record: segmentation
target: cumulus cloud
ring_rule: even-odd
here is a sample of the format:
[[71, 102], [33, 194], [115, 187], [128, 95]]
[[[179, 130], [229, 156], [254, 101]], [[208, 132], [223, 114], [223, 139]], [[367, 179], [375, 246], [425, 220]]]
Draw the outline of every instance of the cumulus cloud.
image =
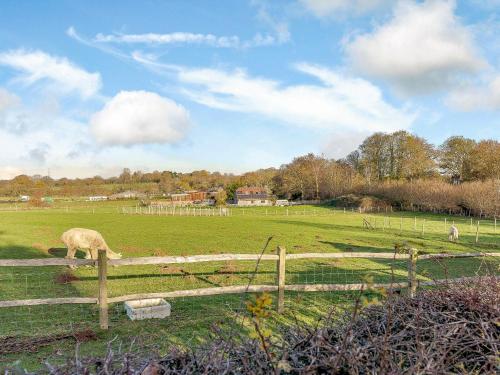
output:
[[10, 109], [17, 107], [20, 103], [20, 99], [17, 95], [13, 94], [6, 90], [2, 88], [0, 88], [0, 114]]
[[319, 84], [290, 85], [286, 86], [276, 81], [262, 78], [251, 77], [243, 69], [230, 72], [213, 69], [198, 69], [180, 68], [177, 72], [178, 78], [182, 83], [191, 85], [192, 89], [186, 89], [185, 93], [193, 100], [209, 107], [225, 110], [259, 114], [291, 124], [303, 127], [334, 130], [335, 129], [350, 129], [370, 131], [390, 131], [410, 126], [416, 116], [406, 110], [396, 108], [385, 101], [380, 90], [369, 82], [363, 79], [347, 77], [335, 71], [323, 67], [307, 64], [298, 64], [295, 69], [319, 80]]
[[335, 17], [339, 15], [348, 13], [353, 14], [362, 14], [390, 4], [395, 2], [395, 0], [299, 0], [300, 3], [309, 11], [316, 16], [321, 18], [330, 17]]
[[111, 145], [127, 145], [153, 143], [176, 143], [182, 139], [190, 126], [190, 119], [187, 110], [182, 106], [167, 98], [162, 97], [155, 93], [143, 91], [121, 91], [107, 103], [102, 110], [92, 115], [90, 122], [91, 131], [98, 142]]
[[[5, 178], [22, 173], [31, 174], [45, 174], [47, 169], [62, 163], [75, 168], [75, 161], [67, 162], [66, 156], [79, 140], [88, 139], [87, 129], [85, 125], [60, 116], [45, 116], [39, 112], [25, 113], [22, 119], [22, 124], [16, 126], [15, 118], [11, 119], [11, 127], [26, 128], [24, 132], [16, 132], [11, 129], [0, 127], [0, 148], [2, 152], [2, 159], [0, 163], [0, 178]], [[81, 158], [93, 166], [97, 163], [89, 163], [87, 159]], [[73, 174], [77, 173], [76, 169]]]
[[396, 6], [391, 20], [386, 23], [375, 28], [371, 33], [359, 35], [347, 43], [345, 47], [348, 56], [357, 69], [367, 74], [387, 80], [403, 93], [414, 94], [423, 93], [443, 88], [455, 83], [462, 74], [474, 73], [487, 65], [476, 52], [471, 31], [460, 23], [459, 19], [454, 15], [455, 2], [451, 0], [435, 1], [428, 0], [422, 3], [410, 2], [401, 2]]
[[58, 92], [61, 91], [64, 93], [75, 92], [84, 98], [89, 98], [98, 92], [101, 87], [101, 78], [99, 73], [90, 73], [63, 57], [52, 56], [42, 51], [30, 51], [22, 49], [18, 49], [0, 53], [0, 65], [8, 66], [20, 72], [17, 79], [27, 85], [31, 85], [41, 81], [47, 81], [51, 83], [54, 90]]

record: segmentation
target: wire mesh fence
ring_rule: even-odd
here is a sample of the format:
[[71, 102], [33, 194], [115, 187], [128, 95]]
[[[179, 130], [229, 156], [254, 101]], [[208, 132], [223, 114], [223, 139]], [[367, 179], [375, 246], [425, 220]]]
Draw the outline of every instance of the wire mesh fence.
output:
[[[106, 342], [117, 336], [116, 346], [132, 340], [139, 340], [141, 348], [155, 348], [161, 352], [173, 344], [193, 346], [206, 340], [212, 324], [236, 324], [246, 313], [246, 303], [253, 295], [244, 292], [255, 286], [272, 294], [274, 301], [278, 302], [277, 283], [279, 278], [276, 259], [266, 260], [235, 260], [194, 263], [162, 264], [108, 267], [107, 276], [107, 295], [109, 299], [109, 332], [99, 331], [99, 309], [97, 303], [36, 305], [30, 306], [0, 307], [0, 342], [13, 344], [26, 337], [63, 337], [88, 330], [97, 334], [99, 343], [89, 346], [88, 350], [102, 349]], [[349, 258], [287, 259], [284, 277], [285, 293], [283, 322], [290, 316], [308, 322], [315, 321], [335, 306], [350, 306], [360, 291], [326, 288], [321, 286], [351, 286], [366, 283], [383, 284], [404, 283], [408, 281], [408, 259], [396, 256], [383, 258]], [[98, 298], [99, 283], [97, 267], [78, 267], [75, 271], [61, 266], [44, 267], [0, 267], [0, 302], [62, 298]], [[417, 262], [417, 278], [422, 284], [434, 280], [499, 274], [500, 257], [484, 256], [463, 258], [425, 257]], [[142, 320], [132, 321], [127, 315], [123, 301], [112, 301], [123, 296], [152, 294], [160, 294], [171, 307], [170, 315], [164, 319]], [[11, 352], [0, 349], [0, 360], [12, 360], [24, 347], [11, 346]], [[192, 291], [204, 291], [196, 296]]]

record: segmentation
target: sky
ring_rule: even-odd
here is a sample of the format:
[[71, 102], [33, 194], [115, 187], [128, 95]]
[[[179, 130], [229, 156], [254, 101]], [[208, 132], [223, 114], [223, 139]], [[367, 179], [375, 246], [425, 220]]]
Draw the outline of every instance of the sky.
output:
[[274, 0], [165, 1], [2, 0], [0, 7], [0, 180], [23, 174], [49, 174], [56, 178], [118, 175], [124, 167], [141, 171], [172, 170], [183, 172], [202, 169], [235, 173], [280, 165], [309, 152], [337, 159], [344, 157], [373, 132], [405, 129], [438, 145], [453, 134], [479, 139], [500, 137], [500, 0]]

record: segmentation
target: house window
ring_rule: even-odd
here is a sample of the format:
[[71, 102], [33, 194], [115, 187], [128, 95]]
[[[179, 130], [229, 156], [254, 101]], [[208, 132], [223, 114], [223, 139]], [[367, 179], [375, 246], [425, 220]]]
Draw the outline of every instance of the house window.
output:
[[266, 203], [266, 201], [264, 200], [262, 200], [261, 203]]

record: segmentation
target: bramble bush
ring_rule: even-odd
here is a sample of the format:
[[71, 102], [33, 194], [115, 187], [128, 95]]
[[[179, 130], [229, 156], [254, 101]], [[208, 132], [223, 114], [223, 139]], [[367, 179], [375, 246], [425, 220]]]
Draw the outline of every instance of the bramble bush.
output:
[[[251, 336], [214, 327], [214, 337], [204, 346], [195, 350], [172, 349], [168, 354], [151, 360], [151, 353], [133, 354], [108, 352], [104, 358], [71, 358], [63, 366], [52, 366], [47, 362], [47, 370], [53, 374], [135, 374], [148, 375], [171, 374], [370, 374], [378, 373], [391, 374], [449, 374], [453, 373], [474, 374], [493, 374], [498, 372], [498, 355], [500, 347], [500, 283], [496, 277], [490, 276], [451, 284], [444, 283], [435, 288], [420, 291], [414, 298], [389, 292], [378, 303], [363, 303], [362, 298], [366, 292], [360, 295], [352, 312], [341, 314], [331, 313], [315, 326], [310, 326], [299, 324], [283, 329], [280, 335], [273, 337], [262, 326], [269, 317], [269, 308], [272, 302], [268, 295], [262, 295], [247, 305], [256, 330]], [[4, 374], [21, 373], [20, 369], [9, 369]]]

